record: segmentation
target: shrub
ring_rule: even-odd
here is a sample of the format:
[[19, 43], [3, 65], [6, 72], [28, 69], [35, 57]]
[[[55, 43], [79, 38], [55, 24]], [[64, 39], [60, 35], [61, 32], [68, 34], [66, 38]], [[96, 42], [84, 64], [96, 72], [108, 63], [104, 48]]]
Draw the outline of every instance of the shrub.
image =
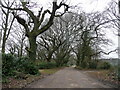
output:
[[56, 67], [56, 63], [54, 62], [42, 62], [38, 64], [39, 69], [48, 69], [55, 68]]
[[25, 70], [24, 71], [26, 65], [27, 66], [30, 62], [28, 58], [29, 57], [20, 57], [16, 60], [15, 64], [16, 62], [16, 70], [20, 72], [24, 72]]
[[89, 68], [94, 69], [98, 68], [97, 67], [97, 61], [92, 61], [90, 62], [89, 63]]
[[88, 68], [87, 62], [85, 61], [83, 61], [80, 65], [80, 67], [84, 68]]
[[26, 74], [37, 75], [35, 74], [40, 74], [39, 71], [39, 70], [36, 65], [32, 63], [28, 63], [25, 67], [24, 65], [24, 71]]
[[120, 80], [120, 66], [116, 66], [118, 67], [115, 67], [116, 76], [117, 78], [119, 82]]
[[9, 83], [10, 82], [7, 77], [2, 77], [2, 83]]
[[16, 67], [18, 71], [23, 72], [27, 74], [29, 74], [34, 75], [39, 74], [39, 69], [38, 71], [37, 65], [36, 65], [33, 63], [29, 61], [28, 57], [22, 57], [18, 58], [18, 59], [16, 63], [17, 67]]
[[118, 66], [113, 66], [113, 67], [109, 69], [109, 71], [108, 76], [112, 78], [111, 79], [117, 80], [120, 81], [120, 67]]
[[84, 69], [82, 67], [78, 66], [77, 66], [75, 68], [80, 70]]
[[120, 81], [120, 66], [116, 66], [118, 67], [115, 67], [114, 72], [115, 73], [114, 78], [119, 81]]
[[100, 69], [110, 69], [111, 68], [111, 64], [108, 62], [99, 62], [97, 68]]
[[11, 76], [15, 73], [13, 72], [15, 69], [15, 65], [16, 67], [15, 63], [15, 59], [13, 55], [9, 54], [2, 54], [2, 74], [3, 78], [5, 76]]
[[5, 77], [10, 76], [14, 76], [17, 74], [14, 72], [18, 71], [16, 72], [21, 72], [27, 74], [32, 74], [33, 75], [40, 74], [39, 71], [40, 70], [36, 67], [38, 66], [30, 62], [28, 58], [26, 57], [19, 57], [19, 58], [12, 56], [14, 55], [8, 54], [3, 54], [2, 57], [2, 64], [3, 62], [2, 67], [2, 76]]
[[120, 80], [120, 66], [118, 66], [118, 73], [117, 74], [119, 82]]

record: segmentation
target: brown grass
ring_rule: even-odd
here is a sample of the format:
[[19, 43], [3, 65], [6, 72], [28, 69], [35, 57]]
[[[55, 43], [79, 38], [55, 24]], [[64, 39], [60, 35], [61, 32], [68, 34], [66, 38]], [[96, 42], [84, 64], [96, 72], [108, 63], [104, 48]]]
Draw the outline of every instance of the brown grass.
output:
[[114, 79], [114, 76], [109, 75], [109, 74], [113, 73], [109, 71], [111, 70], [99, 70], [97, 71], [91, 72], [87, 72], [90, 76], [97, 79], [101, 81], [107, 82], [114, 85], [119, 85], [120, 83], [118, 80]]

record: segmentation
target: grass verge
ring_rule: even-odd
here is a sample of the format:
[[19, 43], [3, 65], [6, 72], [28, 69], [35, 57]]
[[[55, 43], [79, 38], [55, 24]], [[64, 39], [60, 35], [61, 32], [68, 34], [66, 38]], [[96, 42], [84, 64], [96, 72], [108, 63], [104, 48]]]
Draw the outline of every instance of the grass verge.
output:
[[63, 68], [54, 68], [52, 69], [42, 69], [38, 70], [40, 71], [42, 75], [49, 75], [53, 74], [59, 70]]

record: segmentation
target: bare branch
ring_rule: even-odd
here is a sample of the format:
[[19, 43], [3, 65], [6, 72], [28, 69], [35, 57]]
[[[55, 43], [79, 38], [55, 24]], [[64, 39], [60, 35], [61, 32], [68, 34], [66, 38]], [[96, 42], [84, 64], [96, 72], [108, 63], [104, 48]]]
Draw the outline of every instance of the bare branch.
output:
[[97, 55], [101, 53], [108, 55], [113, 52], [115, 52], [119, 49], [115, 49], [115, 50], [110, 51], [107, 53], [103, 51], [100, 51], [91, 55], [92, 56]]

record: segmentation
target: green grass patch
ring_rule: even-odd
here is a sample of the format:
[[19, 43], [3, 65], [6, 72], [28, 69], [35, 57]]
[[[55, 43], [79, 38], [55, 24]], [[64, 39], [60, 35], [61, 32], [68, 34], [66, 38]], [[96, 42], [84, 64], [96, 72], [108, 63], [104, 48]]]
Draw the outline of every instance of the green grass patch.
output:
[[40, 74], [47, 75], [53, 74], [61, 69], [62, 68], [55, 68], [51, 69], [42, 69], [38, 70], [42, 73]]

